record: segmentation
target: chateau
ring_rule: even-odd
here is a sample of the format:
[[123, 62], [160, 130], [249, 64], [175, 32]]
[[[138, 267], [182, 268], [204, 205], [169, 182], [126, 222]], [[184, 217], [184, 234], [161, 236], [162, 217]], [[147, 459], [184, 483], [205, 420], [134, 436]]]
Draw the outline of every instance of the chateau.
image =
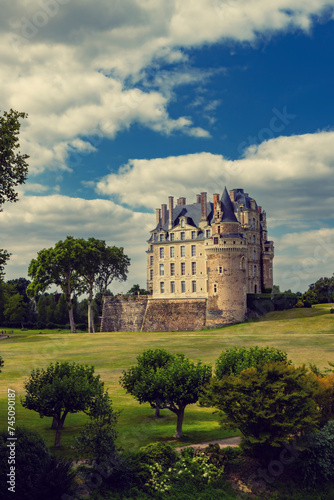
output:
[[[122, 299], [111, 301], [106, 306], [105, 318], [109, 318], [109, 323], [102, 324], [102, 331], [134, 331], [138, 330], [147, 331], [194, 330], [207, 327], [212, 328], [244, 321], [247, 313], [247, 293], [260, 293], [273, 287], [273, 265], [274, 249], [273, 242], [267, 240], [266, 212], [242, 189], [234, 189], [228, 194], [226, 187], [221, 197], [216, 193], [210, 202], [205, 191], [197, 195], [193, 203], [187, 204], [186, 199], [182, 197], [177, 199], [176, 206], [171, 195], [168, 200], [168, 204], [162, 204], [160, 209], [156, 209], [156, 226], [150, 233], [147, 254], [147, 289], [150, 295], [122, 305]], [[116, 316], [111, 322], [111, 315]]]

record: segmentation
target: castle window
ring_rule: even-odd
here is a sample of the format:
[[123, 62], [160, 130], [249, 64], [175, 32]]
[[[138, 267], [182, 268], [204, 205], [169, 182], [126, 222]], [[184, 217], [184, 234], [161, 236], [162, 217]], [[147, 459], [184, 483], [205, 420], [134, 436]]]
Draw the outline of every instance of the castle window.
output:
[[170, 257], [173, 258], [175, 257], [175, 247], [170, 247]]
[[185, 246], [181, 246], [180, 251], [181, 253], [181, 257], [185, 257]]
[[171, 293], [175, 293], [175, 283], [176, 282], [172, 281], [170, 283], [170, 291]]
[[159, 270], [160, 276], [164, 276], [164, 264], [160, 264], [159, 266]]
[[214, 244], [218, 244], [219, 240], [219, 238], [218, 237], [214, 237]]
[[196, 281], [192, 281], [192, 292], [195, 293], [196, 291]]
[[257, 291], [257, 286], [255, 283], [254, 288], [254, 292], [256, 295]]
[[223, 273], [223, 269], [222, 266], [219, 266], [219, 274], [222, 274]]
[[172, 263], [170, 265], [170, 273], [172, 276], [175, 275], [175, 265], [176, 264]]
[[256, 242], [256, 238], [254, 234], [253, 236], [253, 244], [257, 243]]
[[185, 240], [185, 232], [181, 232], [181, 240]]
[[214, 293], [217, 293], [217, 284], [214, 284]]
[[185, 226], [185, 221], [183, 218], [181, 221], [181, 228], [184, 228]]
[[164, 258], [164, 248], [162, 247], [160, 247], [159, 252], [160, 258]]
[[164, 235], [162, 234], [160, 234], [160, 241], [161, 243], [164, 239]]
[[220, 226], [218, 226], [217, 230], [219, 231], [217, 231], [219, 235], [220, 233]]
[[191, 245], [191, 255], [192, 257], [196, 256], [196, 245]]
[[170, 233], [170, 241], [174, 241], [175, 235], [174, 233]]
[[153, 263], [153, 256], [150, 256], [150, 264], [152, 267]]
[[241, 259], [240, 264], [240, 269], [245, 269], [245, 259], [244, 255]]
[[181, 275], [185, 275], [185, 264], [183, 261], [181, 264]]
[[196, 262], [192, 262], [192, 275], [195, 275], [196, 273]]
[[191, 234], [191, 239], [195, 239], [196, 237], [196, 231], [192, 231]]
[[256, 250], [254, 250], [253, 253], [253, 260], [256, 260]]
[[160, 282], [160, 293], [164, 293], [165, 289], [164, 286], [164, 282]]
[[273, 269], [269, 268], [269, 278], [272, 278], [272, 270]]
[[150, 280], [153, 280], [153, 271], [151, 268], [150, 273]]
[[186, 289], [186, 285], [185, 281], [181, 281], [181, 293], [185, 293]]
[[254, 265], [253, 276], [256, 277], [257, 275], [257, 267], [258, 266]]
[[207, 230], [206, 231], [206, 238], [210, 238], [211, 236], [211, 230], [209, 229]]
[[150, 245], [150, 251], [153, 251], [153, 245]]

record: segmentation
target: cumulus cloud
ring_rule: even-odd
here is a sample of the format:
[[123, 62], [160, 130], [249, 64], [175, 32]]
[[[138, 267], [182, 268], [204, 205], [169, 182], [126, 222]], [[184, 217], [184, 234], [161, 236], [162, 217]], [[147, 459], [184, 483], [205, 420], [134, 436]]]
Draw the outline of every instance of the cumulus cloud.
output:
[[189, 202], [195, 199], [195, 194], [205, 190], [210, 194], [223, 191], [225, 185], [230, 189], [243, 186], [262, 205], [266, 208], [272, 227], [307, 219], [319, 219], [326, 213], [331, 216], [330, 206], [333, 200], [334, 154], [334, 132], [320, 132], [315, 134], [275, 138], [247, 149], [242, 159], [231, 161], [222, 156], [204, 152], [196, 154], [147, 160], [132, 159], [115, 174], [110, 174], [99, 181], [96, 187], [99, 193], [117, 196], [121, 202], [134, 207], [145, 206], [152, 209], [159, 206], [169, 195], [189, 197]]
[[268, 34], [279, 30], [296, 29], [309, 30], [313, 19], [334, 4], [334, 0], [277, 0], [270, 2], [263, 0], [206, 0], [195, 2], [191, 0], [119, 0], [113, 1], [97, 0], [94, 4], [80, 0], [15, 0], [4, 4], [0, 24], [0, 71], [7, 76], [1, 83], [2, 105], [4, 109], [11, 107], [29, 112], [29, 119], [22, 128], [22, 145], [31, 157], [30, 173], [39, 173], [48, 168], [64, 170], [72, 167], [68, 163], [69, 153], [80, 137], [81, 143], [75, 145], [78, 151], [88, 153], [87, 136], [115, 137], [118, 132], [137, 122], [160, 133], [167, 134], [177, 132], [200, 138], [210, 137], [209, 131], [199, 128], [191, 117], [178, 117], [172, 120], [167, 109], [175, 86], [198, 83], [204, 76], [190, 67], [169, 73], [169, 80], [163, 72], [156, 71], [154, 85], [146, 79], [151, 68], [155, 70], [165, 63], [177, 65], [188, 60], [184, 49], [227, 39], [236, 42], [254, 42], [259, 34]]

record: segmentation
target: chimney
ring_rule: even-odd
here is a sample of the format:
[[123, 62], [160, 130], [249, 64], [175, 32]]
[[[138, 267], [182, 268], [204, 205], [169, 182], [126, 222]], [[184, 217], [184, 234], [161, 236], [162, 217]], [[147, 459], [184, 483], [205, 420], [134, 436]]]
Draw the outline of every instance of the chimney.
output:
[[169, 201], [169, 214], [168, 229], [172, 229], [173, 225], [173, 208], [174, 198], [171, 196], [170, 195], [168, 199]]
[[179, 206], [184, 205], [186, 205], [186, 198], [182, 197], [180, 197], [177, 201], [177, 205]]
[[230, 198], [233, 203], [235, 200], [235, 190], [231, 190], [230, 193]]
[[219, 209], [218, 205], [219, 203], [219, 194], [215, 193], [213, 196], [213, 207], [215, 216], [217, 216], [217, 213]]
[[206, 192], [202, 192], [201, 195], [201, 220], [207, 220], [207, 194]]
[[156, 210], [156, 225], [158, 226], [160, 223], [161, 215], [161, 211], [158, 207]]
[[201, 196], [202, 195], [198, 194], [196, 196], [196, 202], [197, 204], [201, 203]]
[[162, 204], [161, 207], [161, 219], [162, 219], [161, 223], [162, 227], [164, 227], [167, 221], [167, 204]]

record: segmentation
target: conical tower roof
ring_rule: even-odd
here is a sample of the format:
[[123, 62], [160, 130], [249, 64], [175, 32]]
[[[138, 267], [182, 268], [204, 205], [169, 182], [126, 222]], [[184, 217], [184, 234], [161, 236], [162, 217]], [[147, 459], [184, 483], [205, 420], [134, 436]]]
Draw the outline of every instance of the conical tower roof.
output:
[[221, 199], [222, 215], [222, 221], [225, 222], [238, 222], [234, 212], [234, 208], [227, 190], [225, 186], [225, 188]]

